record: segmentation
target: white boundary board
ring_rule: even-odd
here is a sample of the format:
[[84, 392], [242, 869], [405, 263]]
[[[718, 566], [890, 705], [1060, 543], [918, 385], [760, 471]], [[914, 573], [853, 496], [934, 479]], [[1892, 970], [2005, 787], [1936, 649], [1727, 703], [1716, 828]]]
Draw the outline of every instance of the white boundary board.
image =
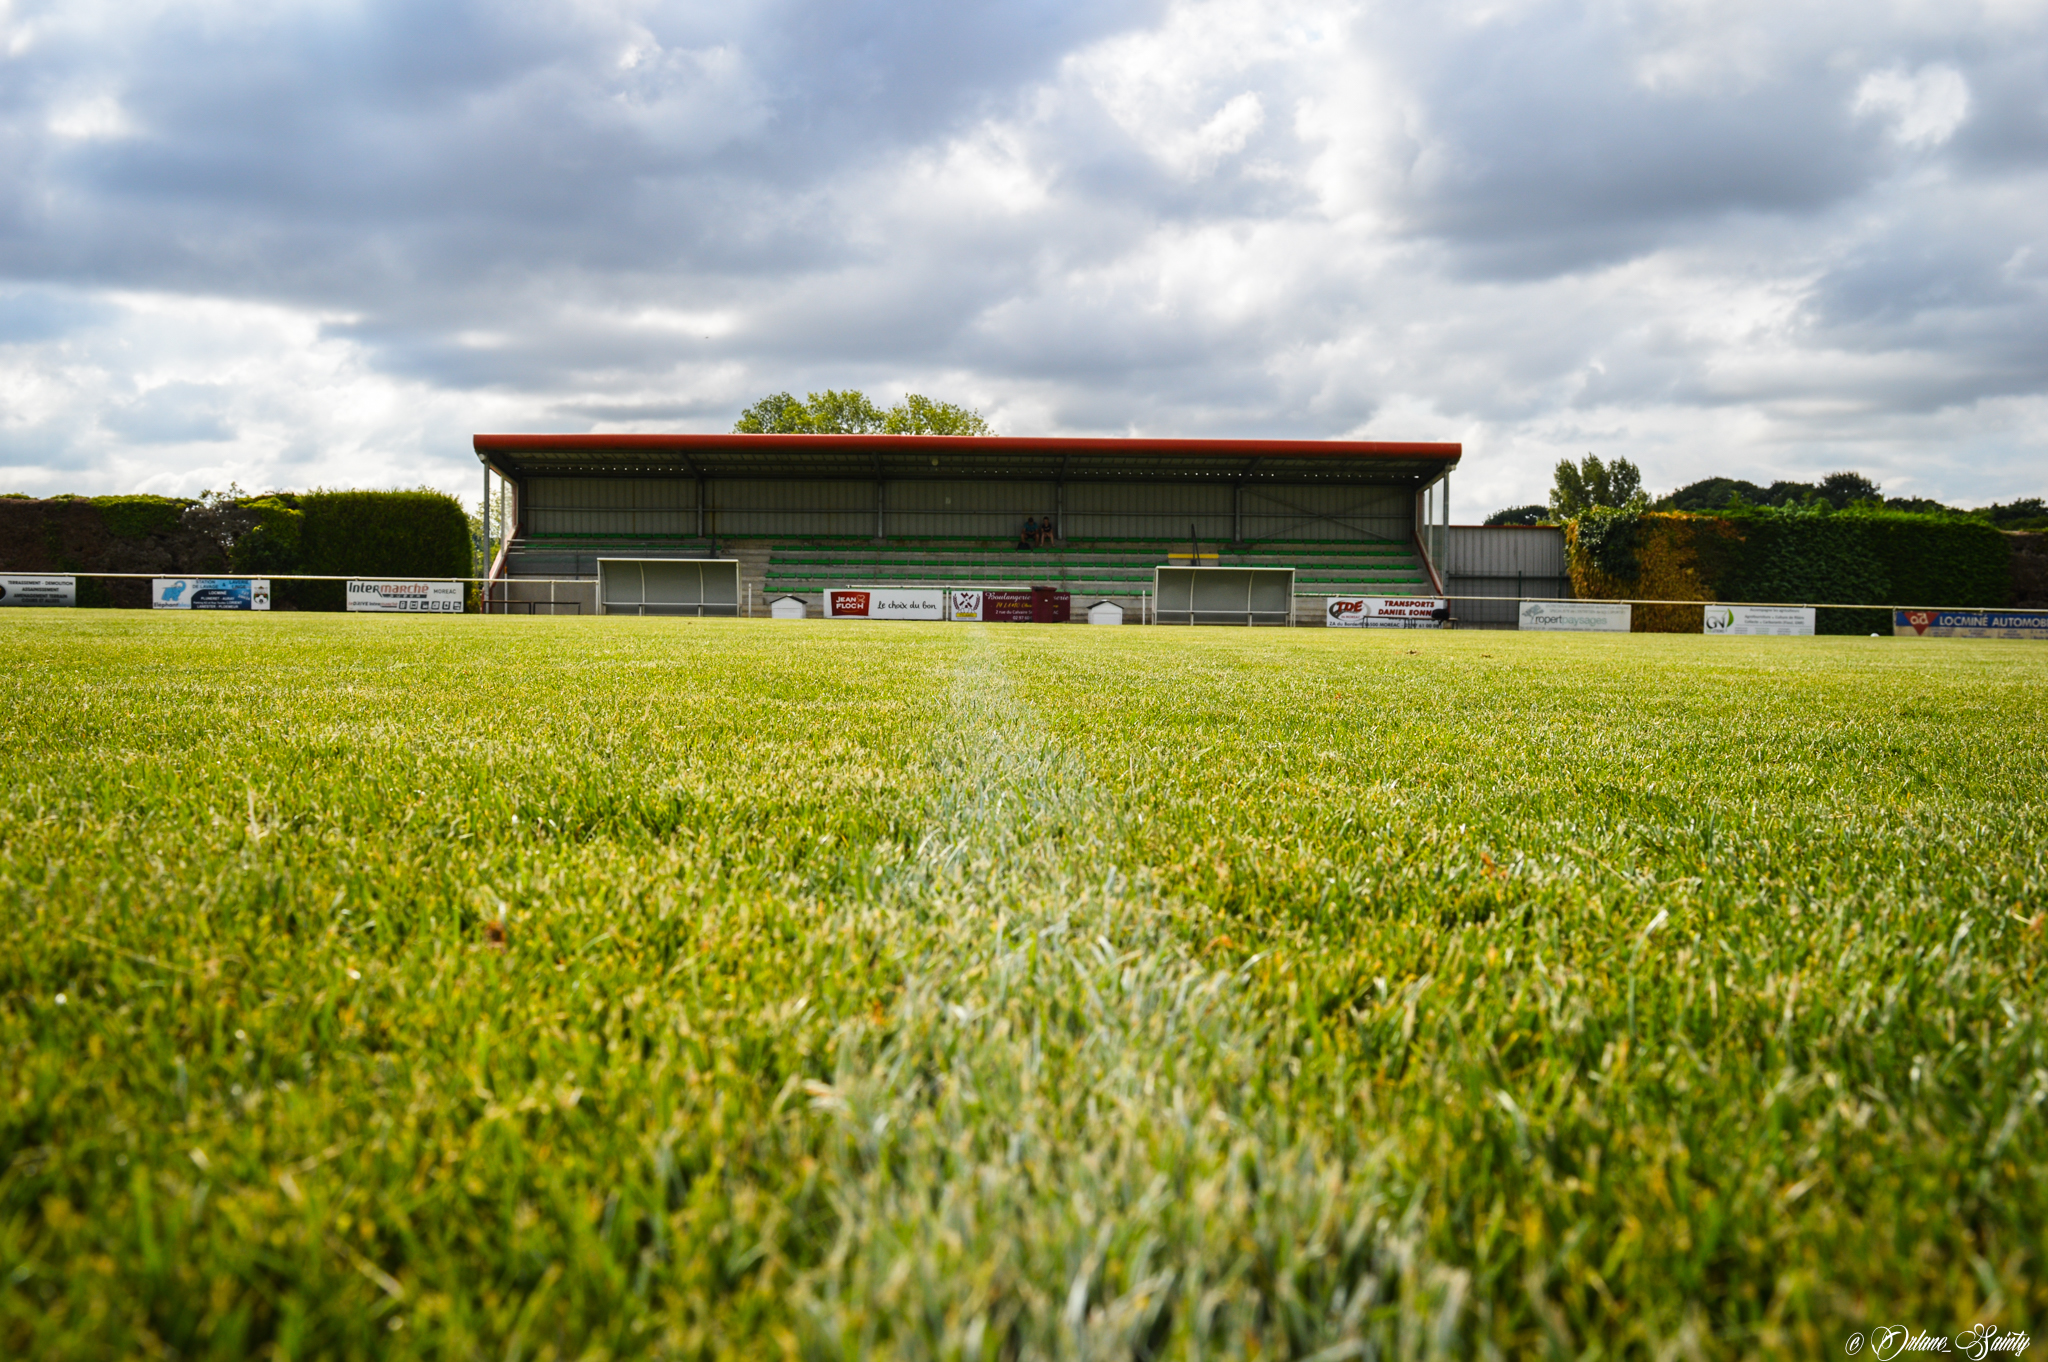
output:
[[1523, 604], [1518, 614], [1518, 628], [1525, 630], [1603, 632], [1630, 632], [1633, 608], [1627, 603], [1587, 601], [1530, 601]]
[[1325, 626], [1340, 628], [1437, 628], [1442, 626], [1434, 612], [1448, 607], [1445, 598], [1327, 597]]
[[1703, 632], [1708, 635], [1758, 635], [1809, 636], [1815, 633], [1816, 611], [1813, 607], [1731, 605], [1715, 604], [1703, 607]]
[[269, 611], [271, 607], [271, 585], [268, 578], [153, 578], [151, 600], [153, 609], [220, 610], [244, 610]]
[[740, 608], [740, 571], [737, 559], [653, 559], [599, 558], [598, 563], [598, 614], [738, 616]]
[[386, 613], [431, 613], [458, 614], [464, 612], [464, 589], [461, 583], [450, 580], [372, 580], [350, 579], [346, 588], [346, 611], [351, 612]]
[[1278, 624], [1293, 622], [1295, 569], [1291, 567], [1232, 567], [1158, 566], [1154, 578], [1155, 621], [1161, 624], [1213, 624], [1250, 625], [1262, 619]]
[[72, 576], [45, 576], [9, 575], [0, 577], [0, 607], [70, 607], [76, 605], [76, 578]]

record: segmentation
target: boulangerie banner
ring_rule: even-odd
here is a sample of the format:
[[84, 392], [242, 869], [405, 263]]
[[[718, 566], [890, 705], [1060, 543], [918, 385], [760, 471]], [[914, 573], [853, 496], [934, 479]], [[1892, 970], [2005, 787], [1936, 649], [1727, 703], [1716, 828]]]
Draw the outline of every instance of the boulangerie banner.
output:
[[1437, 628], [1442, 624], [1438, 612], [1446, 609], [1446, 602], [1440, 598], [1400, 598], [1326, 597], [1326, 623], [1329, 627], [1364, 628]]
[[862, 587], [826, 592], [825, 599], [827, 616], [833, 618], [857, 618], [883, 620], [941, 620], [944, 616], [946, 592], [938, 589], [911, 589], [880, 587]]
[[982, 619], [991, 622], [1033, 622], [1033, 593], [1028, 589], [1018, 590], [992, 590], [982, 592]]
[[164, 609], [269, 611], [271, 607], [271, 587], [268, 579], [244, 578], [177, 578], [173, 579], [154, 579], [151, 600], [152, 608]]
[[1703, 633], [1710, 635], [1772, 635], [1787, 636], [1810, 635], [1815, 633], [1816, 610], [1812, 607], [1717, 605], [1703, 607]]
[[1900, 637], [1954, 638], [1994, 638], [2048, 641], [2048, 612], [1999, 610], [1974, 611], [1898, 610], [1894, 614], [1894, 635]]
[[464, 613], [464, 594], [462, 584], [451, 581], [366, 581], [352, 580], [347, 583], [347, 610], [352, 612], [427, 613]]

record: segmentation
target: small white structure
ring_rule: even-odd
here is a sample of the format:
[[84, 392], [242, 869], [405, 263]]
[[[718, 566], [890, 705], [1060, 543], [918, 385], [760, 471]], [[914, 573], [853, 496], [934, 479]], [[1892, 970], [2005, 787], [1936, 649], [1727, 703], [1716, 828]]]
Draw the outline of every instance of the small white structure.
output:
[[1099, 601], [1088, 608], [1087, 617], [1089, 625], [1122, 625], [1124, 621], [1124, 607], [1109, 601]]
[[793, 596], [782, 596], [770, 602], [770, 615], [773, 620], [800, 620], [807, 617], [807, 605], [801, 598]]

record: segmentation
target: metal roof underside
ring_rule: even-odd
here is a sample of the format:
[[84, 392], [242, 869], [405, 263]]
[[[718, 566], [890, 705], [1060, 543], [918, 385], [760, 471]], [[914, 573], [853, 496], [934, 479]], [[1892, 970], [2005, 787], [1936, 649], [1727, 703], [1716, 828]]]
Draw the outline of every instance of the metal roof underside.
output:
[[822, 435], [562, 435], [478, 434], [472, 443], [480, 459], [507, 476], [659, 476], [775, 480], [891, 480], [975, 478], [1053, 481], [1173, 481], [1422, 484], [1457, 466], [1462, 450], [1457, 443]]

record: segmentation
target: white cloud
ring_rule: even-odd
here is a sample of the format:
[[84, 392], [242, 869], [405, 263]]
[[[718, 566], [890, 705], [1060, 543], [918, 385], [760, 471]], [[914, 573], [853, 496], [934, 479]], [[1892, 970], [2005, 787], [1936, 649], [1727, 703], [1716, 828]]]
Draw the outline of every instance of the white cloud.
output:
[[53, 110], [47, 124], [50, 133], [61, 139], [83, 141], [115, 139], [133, 135], [137, 129], [118, 99], [111, 95], [100, 95], [61, 105]]
[[1962, 74], [1948, 66], [1933, 65], [1910, 74], [1896, 68], [1871, 73], [1859, 84], [1851, 110], [1860, 117], [1881, 117], [1890, 121], [1892, 138], [1905, 146], [1930, 149], [1948, 141], [1970, 113], [1970, 90]]
[[977, 403], [1008, 433], [1250, 434], [1465, 439], [1460, 514], [1540, 498], [1557, 457], [1633, 457], [1658, 488], [1730, 471], [1761, 481], [1856, 466], [1892, 487], [1966, 502], [2042, 493], [2048, 288], [2034, 245], [2048, 232], [2048, 136], [2028, 73], [2048, 58], [2048, 19], [2032, 0], [1984, 12], [1910, 3], [1875, 12], [1807, 0], [1629, 0], [1598, 8], [1532, 0], [1438, 8], [1223, 0], [1108, 0], [1090, 7], [654, 0], [459, 9], [359, 0], [303, 10], [69, 7], [10, 61], [16, 103], [1, 110], [0, 491], [430, 482], [468, 493], [473, 430], [535, 428], [720, 429], [761, 392], [857, 384], [887, 398], [913, 388]]

